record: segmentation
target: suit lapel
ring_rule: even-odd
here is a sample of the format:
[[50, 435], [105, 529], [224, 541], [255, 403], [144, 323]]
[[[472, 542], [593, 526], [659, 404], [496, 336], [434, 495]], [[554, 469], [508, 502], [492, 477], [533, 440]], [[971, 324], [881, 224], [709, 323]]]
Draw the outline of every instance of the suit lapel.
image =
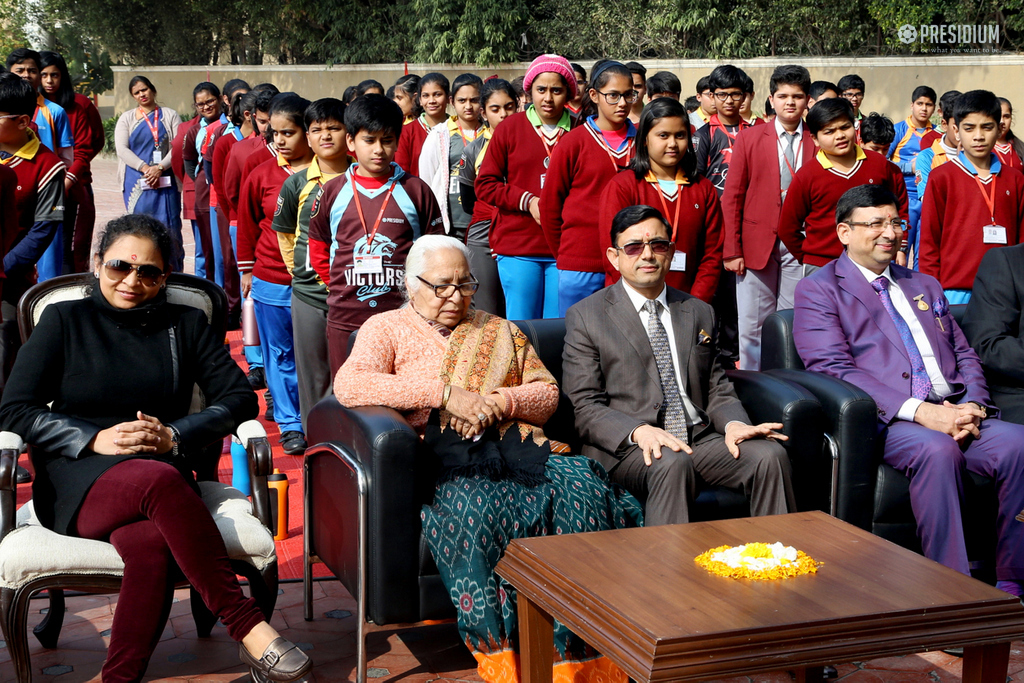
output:
[[609, 303], [609, 316], [620, 331], [621, 330], [642, 361], [647, 372], [656, 386], [660, 387], [660, 379], [649, 337], [641, 322], [640, 318], [629, 297], [623, 289], [626, 285], [621, 281], [606, 289]]
[[859, 300], [865, 307], [875, 324], [909, 361], [909, 354], [896, 326], [876, 293], [860, 271], [844, 251], [836, 264], [836, 274], [839, 278], [839, 286], [844, 290]]
[[812, 138], [804, 123], [804, 127], [802, 137], [802, 145], [801, 149], [802, 155], [802, 166], [809, 163], [814, 160], [816, 153], [816, 147]]
[[[765, 148], [767, 151], [766, 158], [773, 158], [778, 159], [778, 138], [776, 134], [774, 119], [764, 126]], [[769, 164], [775, 181], [774, 186], [781, 187], [781, 169], [779, 163]]]

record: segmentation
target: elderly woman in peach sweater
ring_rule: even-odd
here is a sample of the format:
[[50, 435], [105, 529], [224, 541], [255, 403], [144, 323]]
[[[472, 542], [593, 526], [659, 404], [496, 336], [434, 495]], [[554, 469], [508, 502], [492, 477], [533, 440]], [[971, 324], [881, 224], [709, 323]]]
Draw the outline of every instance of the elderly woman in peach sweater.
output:
[[[588, 458], [563, 455], [569, 448], [545, 437], [542, 427], [558, 407], [559, 389], [526, 337], [513, 323], [471, 307], [477, 284], [470, 272], [467, 246], [447, 236], [423, 236], [414, 243], [407, 258], [405, 280], [409, 303], [401, 309], [380, 313], [365, 321], [351, 354], [336, 376], [334, 392], [345, 406], [386, 405], [401, 411], [441, 460], [442, 469], [431, 505], [423, 506], [423, 531], [457, 611], [460, 633], [478, 661], [478, 672], [487, 682], [519, 681], [514, 589], [492, 572], [510, 540], [517, 538], [618, 528], [642, 524], [642, 513], [636, 500], [610, 483], [602, 467]], [[554, 680], [626, 680], [623, 673], [556, 622]]]

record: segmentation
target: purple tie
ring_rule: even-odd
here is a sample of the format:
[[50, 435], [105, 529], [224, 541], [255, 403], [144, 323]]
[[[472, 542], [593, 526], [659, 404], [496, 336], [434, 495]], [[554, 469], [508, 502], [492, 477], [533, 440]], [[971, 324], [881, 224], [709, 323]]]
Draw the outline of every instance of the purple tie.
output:
[[922, 356], [907, 323], [894, 307], [888, 290], [890, 283], [887, 277], [881, 276], [871, 282], [871, 286], [877, 293], [885, 309], [894, 323], [897, 329], [910, 358], [912, 369], [911, 381], [912, 395], [915, 399], [926, 400], [932, 389], [932, 384], [925, 368]]

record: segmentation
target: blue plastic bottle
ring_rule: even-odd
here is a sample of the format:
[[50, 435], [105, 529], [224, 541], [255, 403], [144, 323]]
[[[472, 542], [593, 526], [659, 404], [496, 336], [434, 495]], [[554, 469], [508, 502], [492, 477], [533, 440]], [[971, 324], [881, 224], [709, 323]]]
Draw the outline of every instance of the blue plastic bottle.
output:
[[232, 464], [232, 486], [240, 491], [246, 496], [251, 495], [251, 487], [248, 457], [246, 449], [232, 436], [231, 446]]

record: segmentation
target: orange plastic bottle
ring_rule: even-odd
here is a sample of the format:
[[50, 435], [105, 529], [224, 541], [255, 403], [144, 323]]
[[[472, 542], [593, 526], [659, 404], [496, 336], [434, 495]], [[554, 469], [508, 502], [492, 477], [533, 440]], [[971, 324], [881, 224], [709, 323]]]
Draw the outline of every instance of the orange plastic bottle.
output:
[[275, 468], [273, 474], [267, 476], [270, 499], [270, 506], [272, 525], [272, 532], [276, 541], [286, 540], [289, 536], [288, 511], [288, 495], [289, 482], [286, 474], [281, 473], [280, 469]]

